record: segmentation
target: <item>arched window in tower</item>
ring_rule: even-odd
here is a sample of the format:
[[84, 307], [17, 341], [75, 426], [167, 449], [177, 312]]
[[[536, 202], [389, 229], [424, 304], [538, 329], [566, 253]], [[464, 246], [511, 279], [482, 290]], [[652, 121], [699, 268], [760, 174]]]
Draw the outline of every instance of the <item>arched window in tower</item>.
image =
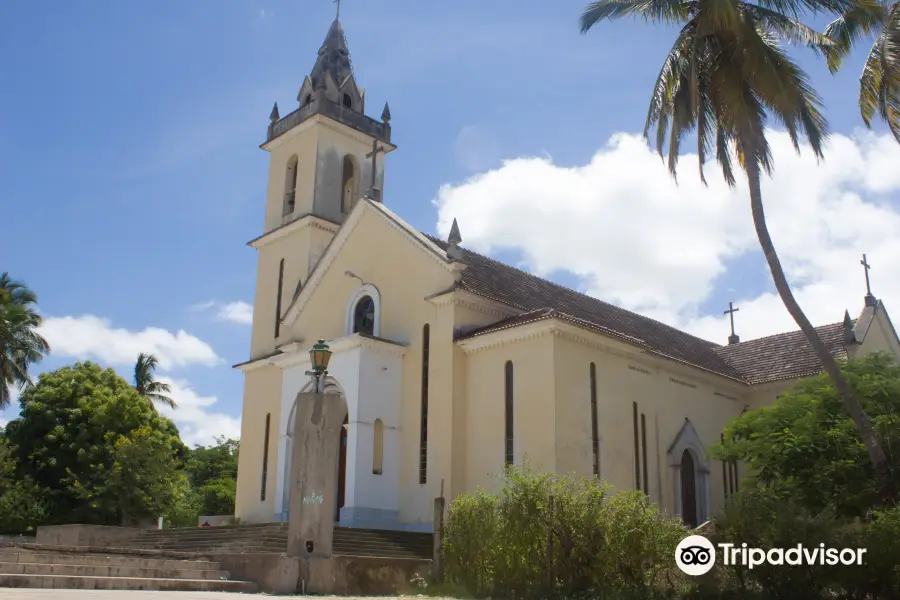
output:
[[295, 155], [288, 160], [285, 176], [285, 189], [283, 207], [283, 217], [293, 213], [295, 205], [296, 193], [298, 174], [298, 157]]
[[342, 187], [341, 210], [342, 214], [349, 214], [355, 204], [357, 196], [358, 179], [357, 175], [358, 171], [356, 163], [353, 157], [349, 155], [345, 155], [343, 160], [342, 175]]
[[368, 335], [374, 335], [375, 319], [375, 303], [371, 296], [364, 296], [359, 299], [354, 308], [353, 319], [353, 333], [360, 333]]
[[342, 102], [343, 106], [347, 108], [352, 108], [352, 98], [349, 93], [344, 93], [343, 95]]

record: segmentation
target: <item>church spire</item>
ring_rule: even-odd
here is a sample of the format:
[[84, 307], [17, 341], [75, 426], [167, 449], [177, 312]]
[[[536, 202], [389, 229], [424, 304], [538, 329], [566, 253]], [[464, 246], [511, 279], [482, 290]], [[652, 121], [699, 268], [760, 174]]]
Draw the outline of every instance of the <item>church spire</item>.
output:
[[341, 89], [353, 76], [353, 70], [346, 38], [341, 24], [338, 18], [335, 18], [328, 31], [324, 41], [318, 52], [317, 60], [309, 76], [314, 89], [327, 86], [327, 78], [330, 76], [334, 85]]

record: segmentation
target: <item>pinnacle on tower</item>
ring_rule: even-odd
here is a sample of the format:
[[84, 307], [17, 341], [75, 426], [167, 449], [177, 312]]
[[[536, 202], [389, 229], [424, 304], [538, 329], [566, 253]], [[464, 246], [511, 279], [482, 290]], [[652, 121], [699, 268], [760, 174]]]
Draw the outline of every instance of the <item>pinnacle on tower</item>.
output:
[[462, 260], [462, 252], [459, 246], [462, 240], [458, 224], [456, 218], [454, 218], [448, 238], [447, 257], [453, 260]]
[[391, 119], [391, 115], [388, 103], [386, 102], [382, 113], [381, 118], [384, 123], [389, 123]]
[[277, 102], [275, 102], [272, 110], [270, 116], [270, 121], [274, 122], [279, 120], [280, 117]]

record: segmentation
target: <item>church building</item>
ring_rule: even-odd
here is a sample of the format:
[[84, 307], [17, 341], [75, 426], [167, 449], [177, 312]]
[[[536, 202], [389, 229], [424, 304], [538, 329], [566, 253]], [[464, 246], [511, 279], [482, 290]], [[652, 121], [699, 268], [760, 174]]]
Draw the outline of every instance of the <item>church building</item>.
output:
[[[348, 408], [341, 435], [335, 520], [344, 526], [431, 531], [434, 499], [442, 493], [447, 500], [480, 487], [495, 491], [504, 466], [528, 461], [535, 469], [601, 477], [619, 489], [642, 490], [663, 509], [695, 526], [722, 509], [727, 495], [738, 489], [741, 467], [712, 460], [708, 448], [719, 441], [726, 424], [746, 410], [771, 403], [798, 379], [821, 372], [821, 365], [800, 331], [741, 342], [733, 333], [726, 345], [717, 344], [540, 278], [466, 249], [456, 221], [446, 241], [417, 231], [391, 210], [383, 188], [385, 156], [393, 151], [391, 115], [386, 104], [379, 120], [366, 115], [366, 94], [357, 81], [340, 21], [333, 21], [311, 71], [300, 86], [296, 107], [282, 118], [276, 104], [262, 149], [271, 155], [263, 234], [248, 243], [258, 252], [250, 360], [237, 365], [245, 377], [236, 512], [243, 523], [288, 520], [294, 403], [299, 392], [310, 390], [308, 349], [321, 337], [333, 350], [324, 391], [341, 395]], [[883, 304], [869, 293], [859, 316], [817, 328], [834, 357], [851, 358], [885, 349], [900, 357], [900, 343]]]

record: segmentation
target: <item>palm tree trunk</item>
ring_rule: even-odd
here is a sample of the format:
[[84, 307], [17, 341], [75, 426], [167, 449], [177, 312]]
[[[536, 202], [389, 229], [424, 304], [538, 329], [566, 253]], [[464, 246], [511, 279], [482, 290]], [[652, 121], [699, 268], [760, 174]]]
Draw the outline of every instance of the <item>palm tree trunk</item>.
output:
[[891, 466], [876, 436], [871, 423], [849, 383], [843, 375], [839, 366], [822, 341], [795, 299], [786, 278], [767, 228], [761, 194], [759, 164], [754, 160], [748, 159], [746, 166], [749, 184], [752, 214], [757, 235], [772, 275], [775, 286], [786, 308], [804, 334], [832, 381], [848, 413], [856, 425], [882, 487], [881, 494], [884, 501], [890, 504], [895, 504], [899, 498], [891, 470]]

